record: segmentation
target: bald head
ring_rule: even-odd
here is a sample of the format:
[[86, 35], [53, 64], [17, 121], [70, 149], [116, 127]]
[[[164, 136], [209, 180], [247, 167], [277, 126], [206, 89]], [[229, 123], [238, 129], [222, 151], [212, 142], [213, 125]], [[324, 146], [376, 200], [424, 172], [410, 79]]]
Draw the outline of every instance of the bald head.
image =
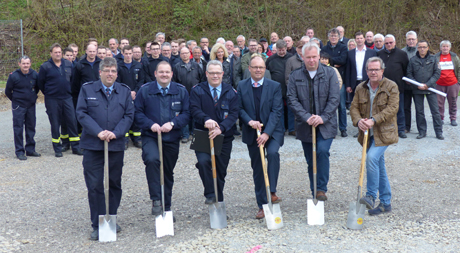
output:
[[87, 57], [86, 57], [89, 62], [93, 62], [94, 61], [97, 54], [97, 48], [94, 44], [90, 44], [87, 46], [86, 53]]

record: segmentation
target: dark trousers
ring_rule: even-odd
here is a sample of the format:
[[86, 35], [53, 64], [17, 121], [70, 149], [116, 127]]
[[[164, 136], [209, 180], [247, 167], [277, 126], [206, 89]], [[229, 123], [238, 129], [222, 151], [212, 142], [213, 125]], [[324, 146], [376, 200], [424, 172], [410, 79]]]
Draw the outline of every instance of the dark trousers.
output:
[[[36, 122], [36, 108], [35, 104], [27, 108], [21, 107], [20, 106], [12, 107], [13, 125], [15, 152], [16, 156], [27, 154], [35, 153], [35, 141], [34, 141]], [[24, 148], [23, 138], [24, 134], [24, 127], [25, 131], [26, 142], [25, 149]]]
[[133, 143], [142, 141], [141, 140], [141, 129], [133, 122], [130, 128], [128, 133], [126, 135], [125, 142], [128, 143], [129, 143], [129, 135]]
[[[329, 163], [330, 152], [329, 152], [333, 139], [324, 139], [320, 132], [317, 131], [316, 153], [317, 161], [317, 190], [327, 192], [327, 186], [329, 179], [329, 175], [330, 161]], [[302, 142], [304, 153], [308, 166], [308, 172], [310, 183], [310, 187], [312, 194], [314, 193], [313, 184], [313, 154], [312, 143]]]
[[[160, 164], [158, 144], [158, 139], [148, 136], [142, 136], [142, 158], [146, 166], [145, 169], [149, 191], [150, 199], [154, 201], [161, 200]], [[173, 186], [174, 182], [173, 171], [177, 161], [179, 152], [179, 141], [174, 142], [162, 142], [163, 154], [164, 184], [164, 189], [165, 201], [164, 205], [166, 211], [169, 211], [171, 206], [171, 199]]]
[[294, 113], [290, 108], [290, 107], [287, 102], [287, 98], [283, 98], [284, 110], [283, 109], [284, 120], [284, 124], [286, 130], [287, 128], [288, 132], [292, 132], [295, 131], [295, 117]]
[[[83, 152], [83, 163], [85, 180], [88, 191], [88, 197], [90, 209], [92, 226], [94, 229], [98, 228], [98, 216], [106, 214], [105, 200], [103, 178], [104, 178], [104, 151], [94, 151], [85, 149]], [[122, 197], [121, 180], [124, 155], [124, 151], [117, 152], [109, 152], [109, 215], [116, 215]]]
[[[404, 90], [404, 110], [405, 126], [405, 130], [410, 131], [411, 127], [411, 110], [413, 95], [412, 90]], [[399, 129], [399, 124], [398, 127]]]
[[437, 99], [437, 94], [433, 93], [429, 94], [414, 94], [414, 101], [416, 112], [416, 116], [417, 128], [420, 134], [421, 132], [426, 134], [427, 130], [427, 125], [424, 112], [424, 100], [425, 95], [432, 115], [433, 124], [434, 128], [436, 134], [442, 134], [442, 124]]
[[[221, 202], [224, 200], [223, 191], [225, 183], [225, 176], [226, 178], [228, 164], [231, 156], [232, 144], [233, 138], [229, 138], [224, 140], [221, 153], [217, 156], [215, 156], [216, 166], [216, 172], [218, 195], [218, 201]], [[211, 155], [207, 153], [194, 151], [196, 155], [198, 162], [196, 163], [196, 167], [199, 171], [199, 174], [203, 184], [204, 188], [204, 195], [206, 198], [215, 197], [214, 184], [213, 179], [211, 159]]]
[[340, 101], [338, 109], [338, 111], [339, 127], [340, 131], [347, 130], [347, 121], [346, 104], [346, 100], [347, 94], [345, 85], [344, 84], [340, 90]]
[[61, 119], [60, 137], [61, 141], [62, 147], [70, 148], [69, 134], [68, 133], [67, 126], [67, 122], [63, 119]]
[[69, 135], [69, 139], [73, 150], [75, 151], [79, 149], [79, 138], [76, 127], [76, 121], [75, 112], [72, 101], [72, 98], [65, 99], [45, 98], [46, 114], [47, 112], [51, 127], [51, 134], [52, 138], [53, 148], [56, 153], [61, 151], [62, 146], [60, 142], [60, 129], [61, 123], [64, 119], [67, 123], [67, 127]]
[[406, 128], [405, 113], [404, 92], [400, 92], [399, 97], [399, 106], [397, 114], [397, 119], [398, 131], [399, 133], [404, 132]]
[[[260, 151], [256, 141], [253, 145], [248, 145], [249, 154], [251, 159], [251, 166], [253, 170], [253, 176], [255, 188], [255, 191], [258, 207], [262, 209], [262, 205], [268, 203], [265, 183]], [[270, 187], [270, 192], [276, 192], [277, 183], [280, 169], [280, 160], [279, 151], [280, 145], [277, 141], [271, 138], [265, 143], [266, 153], [266, 157], [268, 161], [267, 165], [267, 169]]]

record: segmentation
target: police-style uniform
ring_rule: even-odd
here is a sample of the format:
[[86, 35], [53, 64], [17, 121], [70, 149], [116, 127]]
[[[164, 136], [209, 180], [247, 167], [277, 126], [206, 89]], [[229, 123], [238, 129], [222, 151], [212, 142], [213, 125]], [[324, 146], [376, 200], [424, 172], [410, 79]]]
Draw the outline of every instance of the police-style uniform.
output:
[[[13, 125], [15, 149], [16, 156], [20, 156], [25, 154], [29, 155], [35, 152], [35, 139], [34, 141], [36, 122], [36, 103], [38, 90], [37, 83], [38, 73], [31, 68], [27, 74], [23, 74], [21, 70], [17, 68], [8, 78], [5, 89], [5, 93], [12, 103]], [[25, 128], [26, 144], [24, 150], [23, 137], [24, 126]]]
[[160, 175], [160, 162], [159, 157], [157, 133], [151, 131], [151, 127], [156, 123], [161, 126], [168, 122], [172, 122], [173, 126], [172, 130], [167, 133], [162, 133], [162, 139], [164, 170], [164, 181], [165, 201], [164, 205], [166, 210], [170, 210], [172, 190], [174, 181], [173, 174], [173, 170], [177, 162], [179, 150], [179, 141], [181, 137], [181, 128], [188, 124], [190, 119], [189, 104], [189, 96], [187, 91], [183, 85], [177, 83], [171, 82], [166, 90], [161, 89], [157, 81], [147, 83], [140, 88], [134, 101], [135, 107], [135, 122], [141, 129], [142, 135], [142, 156], [145, 166], [146, 174], [151, 201], [156, 201], [161, 200]]
[[[117, 82], [123, 83], [130, 87], [131, 91], [135, 91], [137, 93], [139, 89], [144, 83], [145, 78], [143, 68], [141, 63], [133, 60], [130, 64], [127, 64], [122, 61], [118, 63], [118, 73]], [[131, 139], [133, 143], [139, 143], [141, 140], [141, 132], [139, 127], [133, 122], [128, 132], [126, 133], [126, 137], [130, 137], [128, 136], [131, 135]], [[129, 138], [125, 138], [126, 144], [129, 142]]]
[[51, 58], [49, 60], [42, 64], [39, 71], [37, 84], [45, 96], [45, 104], [51, 127], [52, 142], [55, 153], [61, 153], [60, 131], [61, 121], [64, 120], [67, 122], [67, 128], [73, 152], [79, 152], [79, 138], [77, 130], [74, 105], [72, 101], [71, 90], [72, 64], [71, 62], [65, 59], [61, 59], [61, 64], [59, 68]]
[[[222, 83], [216, 90], [217, 102], [214, 101], [214, 91], [208, 82], [203, 82], [196, 85], [191, 89], [190, 100], [190, 110], [195, 123], [195, 128], [207, 131], [204, 125], [207, 120], [212, 119], [218, 123], [224, 137], [223, 147], [220, 155], [216, 156], [216, 167], [219, 201], [223, 201], [223, 190], [229, 161], [232, 148], [232, 142], [234, 138], [234, 131], [237, 129], [235, 124], [238, 117], [239, 110], [238, 97], [236, 92], [230, 84]], [[204, 189], [204, 196], [207, 198], [215, 197], [214, 187], [212, 173], [211, 157], [209, 153], [199, 152], [195, 151], [198, 161], [196, 165], [203, 183]]]
[[83, 128], [80, 145], [84, 150], [83, 155], [83, 163], [85, 180], [88, 191], [88, 197], [91, 215], [92, 226], [95, 230], [98, 226], [98, 215], [105, 215], [105, 208], [103, 180], [104, 172], [104, 141], [100, 140], [97, 136], [101, 131], [108, 130], [114, 133], [117, 139], [112, 139], [108, 144], [109, 158], [109, 211], [111, 215], [116, 214], [120, 203], [122, 194], [121, 183], [121, 179], [124, 155], [125, 134], [132, 123], [134, 116], [134, 108], [131, 96], [131, 91], [127, 85], [115, 82], [109, 95], [106, 94], [106, 88], [100, 80], [86, 83], [82, 86], [78, 100], [76, 111], [78, 120]]

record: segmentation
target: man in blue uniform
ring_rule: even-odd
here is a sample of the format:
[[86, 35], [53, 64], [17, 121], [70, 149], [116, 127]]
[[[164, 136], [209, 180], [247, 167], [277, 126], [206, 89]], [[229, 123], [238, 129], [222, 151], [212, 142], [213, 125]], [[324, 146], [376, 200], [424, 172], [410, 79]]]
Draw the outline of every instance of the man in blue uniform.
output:
[[[265, 217], [262, 205], [267, 203], [267, 195], [265, 191], [265, 185], [259, 146], [263, 144], [267, 151], [268, 166], [267, 169], [269, 179], [272, 203], [278, 203], [282, 199], [276, 195], [276, 189], [280, 167], [279, 149], [284, 143], [284, 123], [281, 119], [283, 112], [283, 104], [281, 87], [280, 83], [269, 80], [264, 78], [265, 68], [265, 64], [264, 59], [260, 56], [253, 56], [249, 62], [249, 70], [252, 77], [239, 82], [238, 87], [239, 104], [240, 110], [239, 114], [240, 118], [243, 122], [243, 129], [242, 141], [247, 145], [251, 159], [256, 197], [259, 210], [256, 216], [257, 220]], [[261, 136], [257, 137], [256, 129], [261, 130]]]
[[[118, 61], [118, 73], [117, 82], [123, 83], [129, 86], [131, 90], [131, 96], [133, 100], [136, 98], [136, 94], [141, 86], [144, 84], [144, 74], [141, 63], [133, 60], [133, 49], [130, 45], [125, 45], [122, 50], [123, 57], [122, 61]], [[129, 130], [130, 131], [126, 133], [126, 137], [129, 137], [131, 134], [131, 139], [135, 147], [142, 148], [141, 139], [141, 132], [134, 122], [133, 122]], [[125, 150], [128, 148], [129, 138], [125, 138]]]
[[[208, 63], [206, 71], [207, 82], [203, 82], [196, 85], [191, 89], [190, 100], [190, 108], [192, 116], [195, 122], [195, 128], [202, 130], [209, 130], [209, 138], [213, 139], [220, 134], [224, 134], [224, 140], [221, 153], [216, 157], [216, 167], [219, 202], [223, 201], [223, 191], [227, 169], [231, 154], [233, 137], [239, 112], [238, 97], [231, 84], [223, 83], [222, 80], [224, 72], [221, 61], [213, 60]], [[216, 196], [214, 190], [211, 162], [211, 157], [209, 153], [195, 151], [198, 162], [196, 166], [199, 172], [204, 188], [204, 195], [206, 198], [205, 204], [211, 204], [216, 202]]]
[[[171, 67], [167, 61], [163, 61], [157, 64], [155, 73], [156, 81], [150, 82], [142, 86], [137, 93], [135, 101], [135, 123], [141, 129], [142, 143], [142, 157], [144, 162], [149, 191], [152, 202], [152, 215], [160, 215], [162, 211], [162, 204], [167, 212], [171, 210], [171, 197], [174, 180], [173, 175], [173, 170], [177, 162], [179, 151], [179, 143], [181, 136], [181, 128], [188, 124], [190, 119], [189, 106], [189, 96], [187, 91], [183, 85], [171, 81], [172, 73]], [[161, 203], [160, 170], [160, 165], [158, 143], [158, 132], [162, 132], [162, 144], [163, 150], [165, 203]]]
[[45, 104], [51, 127], [51, 133], [54, 152], [56, 157], [62, 157], [62, 146], [60, 140], [60, 127], [63, 118], [67, 123], [67, 128], [72, 149], [73, 154], [81, 155], [83, 154], [79, 147], [79, 141], [80, 139], [77, 132], [77, 126], [74, 106], [72, 100], [71, 91], [72, 63], [62, 58], [62, 48], [58, 43], [54, 43], [50, 48], [50, 52], [51, 58], [40, 66], [37, 83], [38, 86], [45, 96]]
[[[93, 231], [91, 234], [91, 240], [98, 240], [98, 215], [105, 215], [104, 186], [103, 187], [104, 167], [104, 141], [108, 141], [109, 161], [109, 213], [116, 215], [122, 197], [121, 181], [124, 153], [125, 134], [131, 125], [134, 117], [134, 108], [130, 90], [127, 85], [116, 82], [117, 72], [117, 63], [115, 59], [108, 57], [101, 61], [99, 68], [100, 70], [100, 80], [92, 82], [85, 83], [82, 87], [78, 100], [76, 112], [78, 120], [83, 127], [81, 139], [81, 146], [84, 150], [83, 163], [85, 180], [88, 191], [88, 195]], [[117, 233], [121, 230], [117, 223]]]
[[157, 42], [153, 42], [150, 47], [151, 49], [151, 56], [147, 58], [148, 59], [143, 61], [143, 66], [145, 74], [145, 81], [147, 82], [151, 82], [156, 80], [155, 74], [154, 74], [156, 70], [156, 67], [160, 62], [165, 61], [169, 62], [169, 59], [161, 55], [161, 45]]
[[[8, 78], [5, 90], [5, 94], [12, 102], [13, 124], [15, 151], [16, 156], [20, 160], [28, 160], [25, 155], [39, 157], [41, 155], [35, 151], [35, 141], [34, 141], [36, 121], [36, 105], [37, 94], [39, 90], [36, 83], [38, 76], [37, 72], [30, 68], [31, 64], [31, 60], [28, 56], [24, 56], [19, 59], [19, 69], [15, 70]], [[24, 150], [23, 137], [24, 126], [25, 127], [26, 143]]]

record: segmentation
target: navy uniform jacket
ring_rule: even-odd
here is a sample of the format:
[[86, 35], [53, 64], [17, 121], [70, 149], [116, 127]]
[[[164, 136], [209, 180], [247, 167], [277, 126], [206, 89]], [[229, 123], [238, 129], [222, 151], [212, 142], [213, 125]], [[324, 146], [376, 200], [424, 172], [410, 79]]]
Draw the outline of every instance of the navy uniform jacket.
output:
[[96, 57], [93, 66], [89, 63], [86, 57], [76, 63], [73, 69], [71, 90], [74, 101], [78, 100], [78, 97], [81, 87], [84, 83], [92, 81], [96, 81], [100, 79], [99, 67], [101, 60], [100, 58]]
[[[283, 105], [281, 85], [277, 82], [264, 78], [263, 87], [260, 104], [260, 114], [261, 122], [264, 126], [263, 133], [267, 133], [271, 137], [275, 139], [281, 146], [284, 144], [284, 123], [281, 119], [283, 112]], [[238, 88], [239, 105], [240, 109], [239, 116], [244, 122], [242, 130], [242, 141], [248, 145], [254, 144], [257, 134], [256, 130], [249, 126], [248, 122], [252, 120], [256, 120], [256, 117], [251, 78], [239, 81]]]
[[131, 64], [132, 64], [130, 69], [127, 68], [124, 62], [119, 62], [118, 65], [118, 76], [116, 81], [128, 85], [132, 91], [134, 91], [137, 93], [140, 88], [144, 83], [144, 72], [142, 67], [142, 63], [133, 60]]
[[[163, 97], [162, 93], [158, 88], [158, 83], [155, 81], [144, 84], [139, 90], [134, 101], [135, 107], [135, 123], [141, 130], [142, 136], [149, 136], [156, 139], [158, 134], [151, 131], [151, 126], [156, 123], [161, 126], [168, 122], [173, 122], [175, 127], [168, 133], [162, 133], [162, 140], [165, 142], [175, 142], [180, 140], [182, 133], [181, 129], [188, 124], [190, 120], [189, 103], [189, 96], [187, 91], [183, 85], [177, 83], [171, 82], [167, 95]], [[161, 99], [168, 99], [167, 108], [161, 105]], [[164, 116], [162, 120], [162, 115]]]
[[12, 101], [12, 108], [19, 106], [25, 108], [35, 105], [37, 97], [39, 90], [37, 86], [38, 73], [32, 69], [29, 69], [29, 74], [23, 74], [20, 69], [16, 69], [8, 78], [7, 83], [5, 89], [5, 93], [8, 98]]
[[104, 150], [104, 141], [100, 140], [97, 136], [101, 131], [107, 130], [111, 131], [116, 135], [116, 139], [109, 141], [109, 151], [124, 151], [125, 145], [125, 136], [132, 124], [134, 116], [134, 108], [131, 96], [131, 91], [127, 85], [115, 82], [113, 85], [113, 91], [108, 98], [102, 83], [99, 79], [98, 81], [85, 83], [82, 87], [78, 99], [76, 111], [77, 118], [83, 128], [80, 143], [80, 148], [99, 151]]
[[58, 68], [51, 58], [42, 64], [39, 71], [37, 84], [40, 89], [47, 98], [51, 98], [64, 99], [71, 98], [71, 90], [72, 68], [72, 63], [65, 59], [61, 58], [61, 66]]
[[239, 110], [238, 97], [236, 92], [230, 84], [222, 83], [222, 90], [216, 106], [214, 106], [214, 102], [211, 89], [210, 91], [208, 82], [203, 82], [194, 86], [191, 91], [190, 98], [190, 110], [195, 123], [195, 128], [207, 131], [204, 125], [207, 120], [211, 119], [217, 122], [221, 130], [225, 137], [233, 137], [234, 133], [235, 124], [238, 117]]
[[169, 62], [169, 59], [160, 55], [159, 58], [155, 59], [151, 57], [148, 57], [146, 62], [144, 59], [143, 66], [145, 74], [145, 80], [146, 84], [148, 82], [156, 81], [156, 78], [154, 73], [158, 64], [159, 63], [163, 61]]

